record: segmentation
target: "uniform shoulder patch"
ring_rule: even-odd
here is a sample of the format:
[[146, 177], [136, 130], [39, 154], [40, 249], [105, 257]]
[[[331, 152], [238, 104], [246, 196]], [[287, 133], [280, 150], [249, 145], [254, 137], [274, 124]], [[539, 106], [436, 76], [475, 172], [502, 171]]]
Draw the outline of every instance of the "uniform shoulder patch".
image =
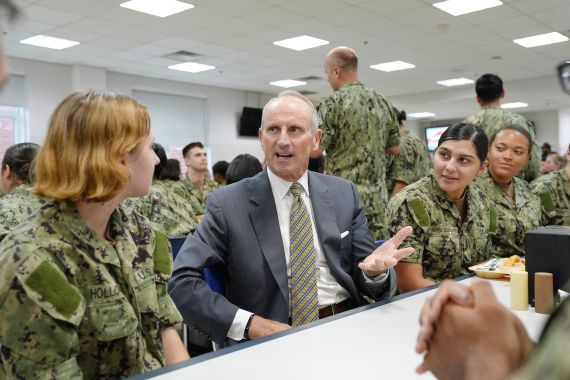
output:
[[423, 202], [418, 198], [412, 198], [407, 201], [409, 207], [413, 217], [421, 228], [426, 229], [430, 226], [430, 219], [425, 206]]
[[548, 213], [555, 211], [555, 204], [551, 194], [550, 191], [546, 190], [544, 191], [539, 193], [541, 204], [545, 211]]
[[47, 262], [43, 262], [29, 275], [25, 281], [26, 285], [42, 297], [44, 301], [48, 303], [54, 307], [56, 311], [64, 317], [70, 319], [81, 305], [81, 297], [77, 290], [72, 287], [62, 273], [55, 268], [54, 265]]
[[154, 230], [155, 238], [154, 257], [154, 270], [164, 274], [171, 275], [173, 268], [173, 263], [171, 249], [168, 241], [168, 237], [164, 233], [160, 231]]

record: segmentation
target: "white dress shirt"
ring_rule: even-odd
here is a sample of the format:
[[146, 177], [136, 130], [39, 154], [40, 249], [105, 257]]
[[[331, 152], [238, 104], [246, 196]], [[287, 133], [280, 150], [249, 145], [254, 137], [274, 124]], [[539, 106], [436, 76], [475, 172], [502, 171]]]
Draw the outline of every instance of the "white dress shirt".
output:
[[[338, 303], [350, 298], [350, 293], [339, 284], [333, 276], [327, 263], [319, 241], [309, 192], [308, 179], [308, 171], [306, 171], [302, 177], [296, 182], [300, 183], [303, 189], [301, 196], [311, 218], [314, 244], [317, 258], [317, 274], [318, 298], [319, 308], [321, 308]], [[275, 202], [279, 224], [285, 255], [289, 288], [289, 302], [291, 298], [290, 293], [290, 278], [291, 274], [290, 263], [290, 238], [289, 234], [290, 212], [293, 201], [293, 196], [290, 192], [290, 188], [293, 183], [285, 180], [271, 172], [267, 167], [267, 172]], [[238, 309], [227, 335], [230, 339], [239, 340], [244, 339], [244, 331], [247, 323], [252, 313], [242, 309]], [[381, 284], [386, 280], [387, 276], [372, 280], [365, 275], [364, 276], [367, 283]]]

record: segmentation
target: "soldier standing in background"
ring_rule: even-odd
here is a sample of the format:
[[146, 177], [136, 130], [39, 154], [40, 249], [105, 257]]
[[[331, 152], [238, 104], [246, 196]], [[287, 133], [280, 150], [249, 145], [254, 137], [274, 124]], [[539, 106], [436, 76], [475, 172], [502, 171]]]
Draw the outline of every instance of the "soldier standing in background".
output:
[[418, 137], [405, 128], [403, 121], [406, 120], [406, 112], [395, 109], [400, 129], [400, 152], [394, 156], [390, 156], [390, 165], [387, 173], [386, 182], [390, 197], [393, 196], [408, 185], [417, 181], [430, 174], [432, 162], [425, 143]]
[[331, 50], [327, 55], [324, 62], [324, 68], [329, 83], [334, 92], [317, 107], [322, 124], [323, 136], [319, 153], [326, 149], [327, 157], [327, 171], [329, 175], [342, 177], [355, 183], [364, 204], [369, 228], [375, 239], [384, 238], [384, 212], [388, 199], [388, 192], [386, 186], [386, 169], [388, 165], [388, 155], [399, 154], [399, 132], [397, 119], [393, 107], [388, 100], [371, 89], [366, 87], [359, 81], [357, 72], [358, 60], [356, 52], [348, 47], [338, 47]]
[[467, 118], [464, 122], [470, 124], [476, 124], [482, 127], [486, 134], [490, 137], [503, 127], [514, 124], [519, 125], [529, 132], [533, 140], [531, 155], [529, 162], [525, 168], [519, 175], [519, 177], [529, 182], [540, 176], [540, 165], [541, 159], [536, 141], [536, 134], [534, 124], [521, 115], [506, 111], [501, 108], [501, 103], [505, 96], [502, 79], [494, 74], [486, 74], [477, 79], [476, 86], [477, 101], [481, 108], [479, 112]]

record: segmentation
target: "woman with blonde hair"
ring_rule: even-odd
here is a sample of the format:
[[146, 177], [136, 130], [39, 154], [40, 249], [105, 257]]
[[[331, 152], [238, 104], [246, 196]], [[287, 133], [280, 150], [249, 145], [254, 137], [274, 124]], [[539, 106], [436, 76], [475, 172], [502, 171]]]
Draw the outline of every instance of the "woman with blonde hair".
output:
[[143, 196], [149, 191], [154, 168], [158, 160], [152, 149], [153, 138], [147, 108], [129, 97], [89, 91], [71, 94], [59, 104], [51, 118], [45, 141], [37, 156], [34, 168], [36, 182], [32, 189], [34, 193], [49, 199], [48, 203], [29, 219], [7, 235], [0, 245], [0, 333], [0, 378], [122, 378], [145, 372], [189, 358], [173, 326], [181, 321], [180, 315], [166, 291], [166, 284], [171, 275], [172, 261], [167, 236], [151, 229], [145, 219], [136, 213], [126, 213], [119, 205], [126, 198]]

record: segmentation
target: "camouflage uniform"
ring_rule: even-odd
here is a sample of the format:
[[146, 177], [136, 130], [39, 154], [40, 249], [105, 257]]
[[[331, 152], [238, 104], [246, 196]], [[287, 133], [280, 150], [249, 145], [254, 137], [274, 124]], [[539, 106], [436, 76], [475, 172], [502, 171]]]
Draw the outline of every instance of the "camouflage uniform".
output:
[[530, 184], [532, 191], [540, 197], [542, 216], [542, 225], [561, 225], [570, 226], [570, 183], [566, 174], [565, 169], [549, 173], [540, 177]]
[[422, 265], [424, 278], [438, 282], [468, 273], [468, 267], [489, 258], [490, 237], [496, 230], [497, 219], [496, 212], [483, 192], [475, 186], [471, 185], [466, 190], [465, 205], [468, 211], [464, 222], [455, 204], [448, 199], [445, 193], [438, 185], [432, 174], [405, 188], [394, 196], [389, 203], [386, 213], [386, 223], [388, 227], [388, 233], [391, 237], [402, 228], [409, 225], [413, 227], [413, 233], [403, 241], [402, 247], [414, 247], [416, 252], [400, 261]]
[[132, 198], [125, 200], [124, 205], [128, 209], [137, 211], [148, 219], [151, 223], [152, 227], [165, 233], [169, 236], [185, 236], [196, 229], [198, 222], [193, 212], [193, 207], [188, 204], [185, 199], [174, 192], [168, 181], [153, 180], [151, 190], [147, 196], [140, 198]]
[[20, 225], [0, 243], [0, 340], [1, 352], [0, 378], [37, 379], [122, 378], [152, 370], [165, 365], [160, 330], [181, 322], [181, 316], [167, 293], [166, 286], [172, 272], [172, 257], [167, 238], [163, 233], [153, 231], [140, 215], [117, 209], [111, 217], [109, 233], [113, 240], [109, 242], [98, 235], [85, 224], [72, 203], [51, 201], [30, 219]]
[[350, 180], [356, 184], [359, 193], [364, 204], [369, 228], [376, 240], [384, 237], [384, 212], [388, 199], [388, 192], [386, 186], [386, 170], [388, 166], [388, 155], [385, 151], [388, 147], [399, 146], [399, 128], [395, 112], [388, 100], [371, 89], [366, 87], [359, 80], [347, 84], [322, 101], [317, 108], [321, 121], [321, 127], [323, 134], [321, 145], [327, 152], [327, 174], [341, 177]]
[[7, 195], [1, 198], [0, 199], [0, 225], [3, 225], [8, 231], [26, 219], [41, 207], [42, 204], [45, 204], [45, 199], [37, 196], [29, 191], [32, 186], [28, 184], [24, 184], [15, 188]]
[[536, 135], [535, 126], [523, 116], [509, 112], [497, 107], [483, 107], [479, 112], [465, 119], [465, 123], [476, 124], [482, 127], [490, 140], [493, 135], [503, 127], [510, 125], [516, 124], [528, 131], [531, 136], [533, 141], [530, 160], [529, 162], [517, 177], [525, 180], [529, 183], [540, 175], [540, 167], [541, 159], [540, 150], [536, 142]]
[[426, 144], [418, 137], [405, 129], [400, 131], [400, 151], [398, 155], [394, 156], [390, 156], [390, 163], [386, 178], [386, 181], [389, 194], [391, 194], [395, 186], [396, 181], [409, 185], [430, 174], [432, 162], [428, 152]]
[[541, 213], [540, 208], [540, 201], [538, 197], [530, 191], [530, 187], [528, 183], [518, 178], [513, 178], [513, 183], [516, 201], [514, 203], [510, 196], [500, 189], [494, 182], [487, 171], [486, 173], [476, 179], [474, 182], [492, 201], [497, 211], [497, 233], [492, 236], [492, 243], [490, 251], [493, 256], [500, 257], [508, 257], [514, 255], [525, 255], [524, 246], [526, 232], [539, 226]]
[[534, 349], [528, 361], [514, 376], [510, 377], [511, 380], [550, 379], [570, 379], [570, 362], [568, 359], [568, 353], [570, 350], [570, 341], [569, 337], [570, 327], [570, 298], [567, 298], [554, 312], [549, 319], [541, 337], [540, 341]]
[[173, 181], [172, 184], [176, 193], [181, 196], [193, 207], [193, 211], [195, 215], [204, 215], [207, 197], [209, 193], [214, 191], [219, 188], [219, 185], [215, 182], [207, 178], [205, 178], [204, 186], [202, 191], [199, 190], [197, 186], [192, 183], [187, 177], [181, 181]]
[[4, 191], [0, 189], [0, 197], [4, 197], [2, 196], [6, 195]]

